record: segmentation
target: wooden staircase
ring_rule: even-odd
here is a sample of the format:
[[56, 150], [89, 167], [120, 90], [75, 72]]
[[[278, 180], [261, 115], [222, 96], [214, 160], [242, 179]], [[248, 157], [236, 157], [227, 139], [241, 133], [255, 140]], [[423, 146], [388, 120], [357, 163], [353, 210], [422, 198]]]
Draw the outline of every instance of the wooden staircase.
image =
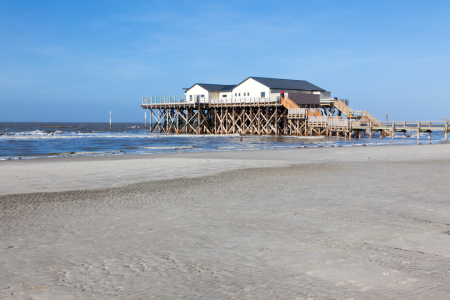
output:
[[297, 104], [287, 97], [286, 99], [282, 97], [280, 97], [281, 101], [281, 103], [285, 108], [289, 109], [296, 108], [300, 108]]
[[382, 123], [377, 119], [373, 116], [373, 115], [366, 111], [356, 111], [352, 109], [343, 101], [339, 99], [335, 99], [334, 102], [334, 107], [336, 108], [342, 113], [348, 117], [355, 116], [359, 116], [366, 122], [372, 122], [372, 124], [376, 125]]

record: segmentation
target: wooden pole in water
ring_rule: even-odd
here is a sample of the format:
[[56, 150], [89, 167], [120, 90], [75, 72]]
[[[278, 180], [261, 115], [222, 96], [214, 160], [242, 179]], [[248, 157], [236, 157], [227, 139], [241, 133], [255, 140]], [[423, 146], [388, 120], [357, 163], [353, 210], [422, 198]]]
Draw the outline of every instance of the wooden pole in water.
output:
[[150, 109], [150, 113], [149, 118], [150, 118], [150, 122], [149, 122], [150, 124], [149, 129], [151, 133], [152, 131], [152, 126], [153, 128], [152, 123], [153, 116], [152, 118], [153, 113], [152, 109]]
[[418, 122], [417, 135], [417, 140], [420, 140], [420, 122]]
[[391, 136], [392, 140], [394, 140], [395, 130], [395, 122], [393, 122], [392, 125], [391, 133], [392, 137]]
[[[160, 110], [161, 110], [159, 106], [158, 108], [158, 116], [157, 125], [156, 125], [158, 128], [158, 133], [161, 133], [161, 127], [160, 120], [161, 122], [160, 115]], [[161, 101], [161, 98], [160, 99]]]
[[445, 142], [449, 141], [448, 140], [448, 121], [446, 121], [445, 126]]

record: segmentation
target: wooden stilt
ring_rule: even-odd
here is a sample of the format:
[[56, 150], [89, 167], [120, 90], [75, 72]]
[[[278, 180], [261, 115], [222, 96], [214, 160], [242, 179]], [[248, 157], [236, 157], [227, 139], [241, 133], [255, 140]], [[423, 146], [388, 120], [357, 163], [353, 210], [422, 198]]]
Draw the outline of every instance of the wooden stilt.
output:
[[153, 111], [150, 107], [149, 111], [150, 113], [149, 112], [150, 123], [149, 130], [151, 134], [152, 132], [153, 125], [152, 118], [153, 120], [152, 114], [153, 116]]
[[278, 135], [278, 109], [275, 104], [275, 116], [274, 121], [275, 127], [274, 125], [275, 131], [275, 135]]
[[202, 118], [202, 111], [200, 107], [202, 105], [199, 105], [199, 107], [197, 111], [197, 117], [198, 121], [197, 126], [198, 133], [201, 134], [202, 132], [201, 120]]
[[261, 110], [259, 107], [257, 113], [258, 129], [257, 134], [260, 135], [261, 133]]

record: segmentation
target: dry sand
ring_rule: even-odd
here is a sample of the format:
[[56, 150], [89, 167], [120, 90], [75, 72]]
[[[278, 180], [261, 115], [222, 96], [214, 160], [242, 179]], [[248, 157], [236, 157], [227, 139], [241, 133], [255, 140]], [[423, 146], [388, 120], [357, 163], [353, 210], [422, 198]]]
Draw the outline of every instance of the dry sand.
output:
[[0, 299], [310, 299], [450, 299], [450, 235], [445, 233], [450, 227], [450, 144], [437, 145], [301, 149], [285, 150], [165, 154], [136, 156], [43, 159], [0, 162]]

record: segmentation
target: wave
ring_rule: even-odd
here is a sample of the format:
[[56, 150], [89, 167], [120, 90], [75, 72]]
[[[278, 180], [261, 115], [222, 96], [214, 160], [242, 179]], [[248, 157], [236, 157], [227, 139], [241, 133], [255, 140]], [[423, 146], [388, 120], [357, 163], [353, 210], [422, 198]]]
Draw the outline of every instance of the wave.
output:
[[217, 137], [228, 138], [232, 138], [239, 137], [239, 134], [220, 135], [220, 134], [199, 135], [185, 134], [170, 134], [148, 133], [112, 132], [91, 132], [93, 131], [85, 132], [77, 131], [77, 132], [53, 131], [49, 131], [33, 130], [35, 131], [13, 132], [0, 132], [0, 139], [42, 139], [49, 138], [53, 139], [58, 138], [72, 139], [77, 138], [165, 138], [213, 138]]
[[125, 154], [126, 152], [122, 150], [118, 150], [116, 151], [74, 151], [70, 152], [52, 153], [42, 154], [42, 156], [59, 156], [78, 155], [82, 156], [89, 155], [96, 155], [115, 154]]
[[8, 137], [23, 136], [52, 136], [57, 135], [66, 134], [66, 132], [57, 130], [55, 131], [50, 131], [34, 130], [34, 131], [14, 132], [4, 132], [0, 133], [0, 136], [4, 137], [4, 136]]
[[159, 147], [138, 147], [141, 149], [158, 150], [178, 150], [189, 149], [196, 148], [196, 146], [163, 146]]

